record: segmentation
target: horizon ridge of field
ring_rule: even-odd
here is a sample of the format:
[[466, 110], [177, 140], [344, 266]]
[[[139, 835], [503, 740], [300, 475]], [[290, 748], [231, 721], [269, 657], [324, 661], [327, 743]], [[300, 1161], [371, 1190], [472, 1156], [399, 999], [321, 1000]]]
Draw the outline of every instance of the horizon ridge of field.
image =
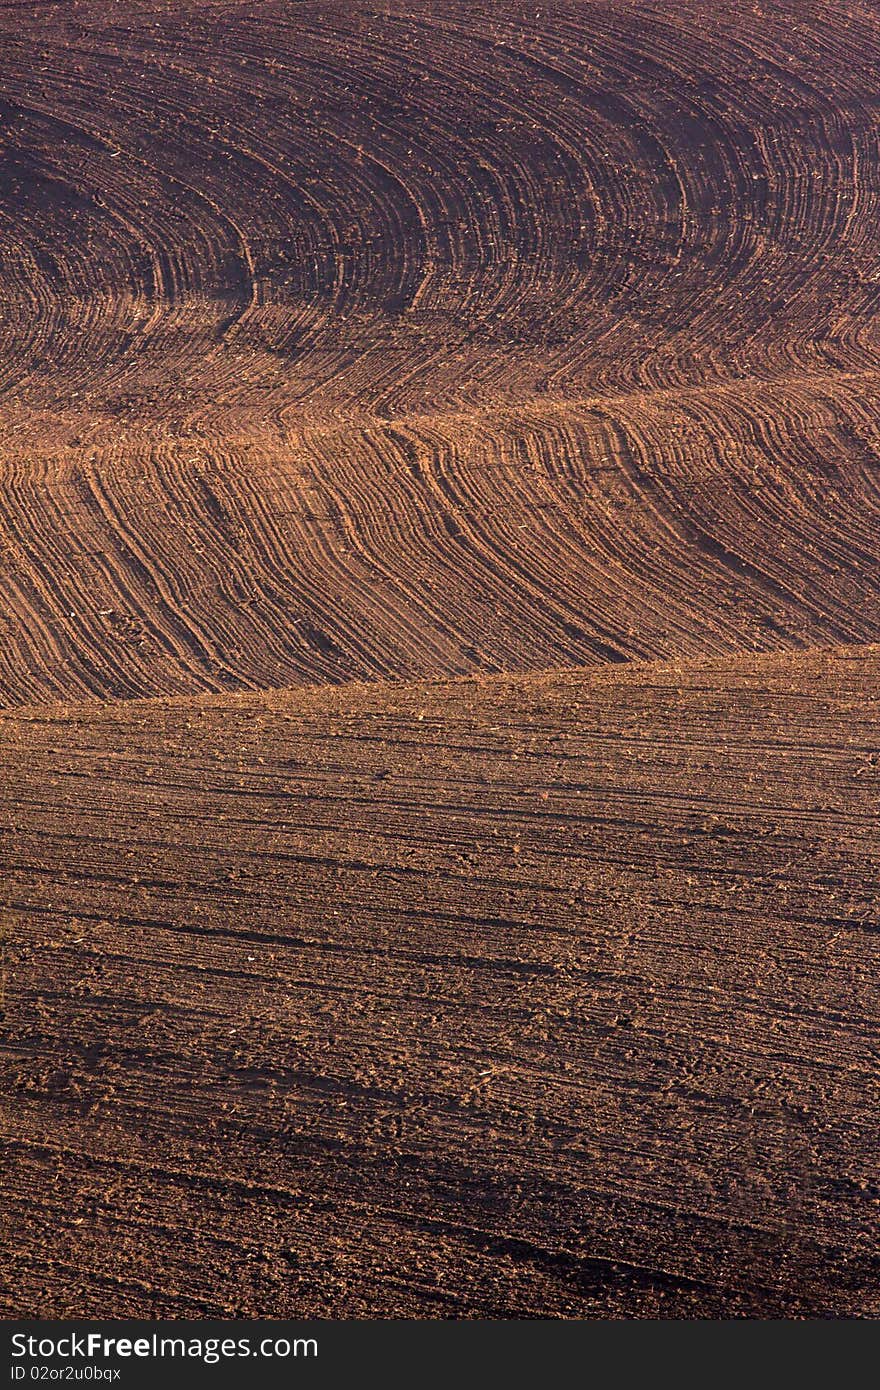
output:
[[861, 0], [655, 5], [649, 0], [299, 0], [0, 1], [0, 951], [0, 1135], [12, 1221], [0, 1241], [11, 1279], [4, 1316], [525, 1317], [866, 1317], [880, 1315], [876, 1261], [876, 854], [880, 678], [880, 17]]

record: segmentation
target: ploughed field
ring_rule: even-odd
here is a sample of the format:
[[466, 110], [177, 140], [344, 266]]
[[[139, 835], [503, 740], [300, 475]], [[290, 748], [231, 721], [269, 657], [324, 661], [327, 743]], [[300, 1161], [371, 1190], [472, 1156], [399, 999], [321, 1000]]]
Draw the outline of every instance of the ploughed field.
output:
[[0, 1308], [7, 1316], [838, 1317], [880, 1316], [877, 1154], [880, 704], [880, 17], [871, 3], [685, 4], [218, 0], [0, 0], [0, 1144]]
[[73, 1314], [403, 1316], [770, 1316], [879, 1314], [876, 1242], [877, 1005], [880, 998], [876, 832], [880, 648], [614, 671], [116, 704], [34, 707], [0, 716], [0, 749], [10, 802], [0, 821], [0, 852], [8, 872], [10, 1161], [5, 1182], [16, 1219], [8, 1267], [15, 1305]]

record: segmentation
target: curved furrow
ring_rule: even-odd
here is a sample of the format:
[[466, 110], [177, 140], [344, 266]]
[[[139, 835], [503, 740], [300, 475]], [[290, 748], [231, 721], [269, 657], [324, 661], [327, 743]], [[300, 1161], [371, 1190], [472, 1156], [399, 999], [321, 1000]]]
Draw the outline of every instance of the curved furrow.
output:
[[838, 0], [819, 11], [796, 0], [773, 0], [744, 23], [739, 7], [561, 0], [548, 8], [439, 0], [411, 5], [242, 3], [102, 5], [85, 0], [48, 11], [0, 6], [4, 64], [0, 94], [0, 348], [1, 702], [74, 695], [131, 696], [657, 658], [871, 640], [877, 636], [877, 330], [880, 301], [880, 159], [875, 82], [880, 36], [873, 7]]
[[[421, 10], [320, 6], [195, 7], [188, 21], [147, 5], [130, 17], [85, 5], [60, 15], [56, 30], [39, 32], [37, 82], [33, 80], [34, 35], [11, 32], [5, 83], [11, 160], [55, 146], [63, 191], [20, 213], [25, 242], [44, 254], [43, 316], [56, 324], [37, 354], [14, 334], [6, 353], [31, 362], [37, 384], [51, 363], [54, 392], [88, 389], [98, 404], [118, 405], [118, 377], [161, 415], [175, 399], [190, 417], [258, 407], [269, 391], [273, 409], [407, 411], [498, 399], [513, 355], [521, 391], [684, 385], [708, 377], [864, 366], [876, 342], [876, 307], [865, 320], [876, 272], [877, 134], [870, 73], [878, 37], [868, 11], [851, 6], [842, 17], [862, 47], [851, 53], [828, 16], [798, 12], [800, 23], [788, 24], [775, 4], [747, 31], [721, 5], [694, 42], [689, 9], [666, 16], [647, 6], [557, 5], [547, 16], [461, 7], [448, 0]], [[62, 225], [57, 214], [78, 197], [89, 204]], [[131, 300], [147, 298], [146, 320]]]
[[207, 436], [157, 443], [136, 434], [115, 442], [72, 443], [37, 462], [25, 439], [0, 472], [9, 642], [4, 657], [3, 700], [22, 704], [44, 693], [151, 694], [506, 669], [876, 640], [880, 629], [880, 557], [875, 442], [880, 418], [876, 377], [759, 383], [564, 401], [469, 415], [414, 417], [400, 422], [220, 441]]

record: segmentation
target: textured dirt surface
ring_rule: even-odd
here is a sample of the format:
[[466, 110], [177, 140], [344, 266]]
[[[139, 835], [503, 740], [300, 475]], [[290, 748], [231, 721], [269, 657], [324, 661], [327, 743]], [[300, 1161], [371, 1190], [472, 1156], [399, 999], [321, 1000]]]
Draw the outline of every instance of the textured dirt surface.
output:
[[878, 1314], [876, 1120], [878, 1096], [877, 743], [880, 654], [866, 650], [595, 676], [574, 675], [130, 705], [33, 710], [0, 718], [0, 753], [14, 808], [0, 820], [0, 852], [11, 896], [6, 1057], [15, 1117], [7, 1170], [15, 1232], [11, 1305], [83, 1313], [476, 1316], [768, 1316]]
[[880, 27], [873, 5], [707, 5], [462, 3], [112, 3], [0, 5], [0, 277], [6, 309], [0, 331], [0, 701], [143, 696], [509, 670], [880, 640], [880, 499], [877, 486], [880, 169], [878, 146]]
[[277, 0], [0, 0], [0, 1311], [7, 1316], [878, 1317], [880, 1309], [877, 1152], [880, 707], [880, 19], [871, 3], [651, 3]]

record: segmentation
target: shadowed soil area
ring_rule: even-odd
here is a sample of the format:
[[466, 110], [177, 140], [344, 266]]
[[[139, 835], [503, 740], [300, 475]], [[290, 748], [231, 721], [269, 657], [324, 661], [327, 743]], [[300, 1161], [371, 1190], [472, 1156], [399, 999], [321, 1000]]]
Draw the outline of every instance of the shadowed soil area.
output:
[[45, 707], [0, 717], [0, 759], [12, 806], [0, 818], [0, 856], [7, 900], [4, 1181], [11, 1219], [6, 1307], [52, 1314], [481, 1317], [876, 1316], [876, 1212], [878, 650], [868, 649], [628, 671], [105, 706]]

